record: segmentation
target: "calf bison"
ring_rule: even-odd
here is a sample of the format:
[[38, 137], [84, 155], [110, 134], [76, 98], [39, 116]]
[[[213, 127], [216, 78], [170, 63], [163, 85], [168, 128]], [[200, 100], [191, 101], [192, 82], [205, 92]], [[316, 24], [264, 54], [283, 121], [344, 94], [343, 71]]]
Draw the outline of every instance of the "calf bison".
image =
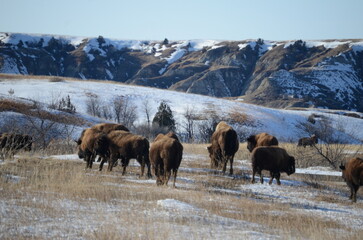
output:
[[0, 149], [4, 156], [5, 158], [7, 155], [12, 156], [19, 150], [31, 151], [32, 147], [33, 140], [31, 136], [26, 134], [7, 133], [3, 133], [0, 137]]
[[211, 140], [211, 145], [207, 147], [211, 161], [211, 168], [219, 168], [222, 166], [223, 173], [225, 173], [226, 169], [227, 162], [230, 161], [230, 174], [233, 175], [233, 159], [235, 154], [239, 148], [239, 143], [236, 131], [230, 126], [226, 123], [222, 121], [217, 126], [215, 131], [212, 135]]
[[[150, 179], [151, 175], [149, 156], [149, 144], [148, 140], [144, 137], [120, 130], [116, 130], [111, 132], [107, 135], [110, 141], [110, 148], [109, 146], [110, 154], [110, 161], [108, 166], [108, 170], [111, 171], [114, 164], [120, 157], [121, 159], [123, 170], [123, 176], [126, 171], [126, 167], [127, 167], [131, 158], [135, 158], [141, 166], [141, 172], [140, 176], [144, 176], [144, 169], [146, 164], [148, 170], [147, 175]], [[100, 166], [102, 166], [104, 161], [102, 161]]]
[[311, 137], [307, 137], [301, 138], [298, 140], [298, 145], [296, 146], [303, 146], [305, 148], [306, 146], [310, 146], [311, 147], [318, 143], [318, 139], [316, 135], [312, 135]]
[[251, 155], [252, 169], [253, 170], [252, 177], [252, 183], [256, 182], [255, 181], [255, 175], [257, 172], [260, 176], [260, 182], [263, 183], [262, 170], [270, 171], [270, 179], [269, 183], [270, 185], [275, 177], [278, 185], [281, 185], [280, 178], [280, 172], [286, 172], [289, 176], [295, 172], [295, 158], [287, 154], [286, 150], [277, 146], [262, 146], [254, 149]]
[[157, 185], [163, 185], [161, 184], [167, 185], [171, 175], [171, 171], [173, 171], [173, 187], [175, 187], [175, 183], [178, 169], [180, 165], [182, 158], [183, 151], [183, 147], [174, 133], [170, 132], [165, 135], [160, 133], [155, 139], [151, 146], [149, 155], [150, 159], [154, 172], [155, 176], [157, 177], [156, 181]]
[[253, 135], [249, 136], [247, 139], [247, 149], [251, 152], [252, 152], [254, 148], [261, 146], [269, 146], [278, 145], [278, 140], [273, 136], [266, 133], [259, 133], [261, 134]]
[[[109, 141], [106, 134], [100, 131], [91, 128], [87, 128], [89, 129], [85, 129], [82, 133], [82, 136], [79, 141], [78, 150], [78, 154], [79, 158], [83, 158], [86, 162], [86, 168], [92, 168], [92, 164], [97, 154], [98, 155], [104, 159], [108, 159], [109, 155]], [[100, 170], [102, 170], [102, 168], [100, 165]]]
[[359, 188], [359, 187], [363, 185], [363, 159], [361, 158], [353, 158], [348, 161], [345, 165], [341, 164], [340, 168], [342, 171], [342, 176], [345, 181], [350, 189], [351, 193], [349, 199], [353, 200], [352, 201], [352, 202], [356, 202], [357, 198], [357, 192]]

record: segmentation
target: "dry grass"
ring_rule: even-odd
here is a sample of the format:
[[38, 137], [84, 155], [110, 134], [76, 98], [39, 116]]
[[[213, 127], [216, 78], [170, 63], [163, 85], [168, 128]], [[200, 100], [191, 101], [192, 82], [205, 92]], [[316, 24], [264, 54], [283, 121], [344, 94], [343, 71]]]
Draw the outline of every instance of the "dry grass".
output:
[[[198, 159], [184, 159], [181, 168], [190, 170], [180, 170], [176, 189], [169, 187], [157, 187], [154, 180], [138, 179], [139, 167], [136, 163], [130, 165], [126, 176], [121, 176], [121, 169], [117, 166], [114, 172], [99, 172], [95, 169], [91, 170], [84, 170], [85, 165], [81, 160], [73, 161], [58, 160], [36, 157], [23, 157], [0, 164], [0, 239], [6, 239], [69, 239], [181, 239], [190, 238], [197, 239], [224, 238], [228, 239], [245, 238], [255, 238], [251, 233], [259, 232], [275, 238], [292, 239], [360, 239], [363, 230], [352, 229], [338, 221], [309, 214], [289, 203], [276, 201], [252, 192], [239, 191], [240, 187], [250, 183], [248, 179], [192, 170], [209, 167], [209, 160], [205, 149], [206, 145], [192, 144], [184, 144], [184, 154], [196, 155]], [[158, 205], [158, 200], [173, 199], [190, 205], [197, 209], [186, 213], [177, 209], [166, 209]], [[329, 195], [317, 195], [316, 201], [342, 205], [351, 204]], [[246, 159], [245, 147], [242, 143], [237, 159]], [[363, 209], [363, 203], [356, 203], [355, 208]]]

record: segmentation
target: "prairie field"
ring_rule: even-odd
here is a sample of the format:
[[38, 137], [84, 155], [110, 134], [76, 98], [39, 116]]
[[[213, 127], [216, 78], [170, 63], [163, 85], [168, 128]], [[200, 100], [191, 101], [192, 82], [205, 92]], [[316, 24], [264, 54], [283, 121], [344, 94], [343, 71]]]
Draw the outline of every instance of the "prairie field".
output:
[[157, 186], [155, 178], [149, 179], [139, 176], [140, 168], [136, 160], [131, 160], [126, 175], [121, 175], [121, 166], [116, 166], [112, 172], [107, 172], [106, 168], [100, 172], [96, 162], [93, 168], [85, 170], [85, 163], [73, 153], [51, 152], [18, 153], [14, 159], [6, 159], [0, 162], [0, 239], [361, 239], [363, 232], [363, 189], [359, 189], [357, 203], [351, 203], [349, 199], [349, 189], [341, 178], [338, 171], [330, 170], [325, 166], [314, 166], [302, 163], [301, 151], [310, 152], [308, 148], [302, 150], [290, 145], [284, 146], [291, 155], [297, 156], [297, 172], [289, 176], [282, 174], [280, 187], [274, 181], [272, 185], [268, 185], [268, 173], [264, 172], [266, 180], [264, 184], [257, 183], [251, 184], [251, 166], [246, 145], [242, 144], [235, 158], [233, 175], [224, 174], [217, 170], [211, 170], [205, 144], [184, 144], [183, 158], [174, 189], [170, 180], [168, 186]]

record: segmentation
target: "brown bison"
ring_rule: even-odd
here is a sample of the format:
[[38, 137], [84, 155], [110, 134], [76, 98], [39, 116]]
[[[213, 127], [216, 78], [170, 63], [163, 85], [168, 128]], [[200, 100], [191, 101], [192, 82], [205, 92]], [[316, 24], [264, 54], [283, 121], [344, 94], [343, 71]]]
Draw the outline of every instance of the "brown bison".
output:
[[357, 198], [357, 192], [359, 188], [359, 187], [363, 185], [363, 159], [361, 158], [353, 158], [348, 161], [345, 165], [341, 165], [340, 168], [342, 171], [342, 176], [345, 181], [350, 189], [351, 193], [350, 197], [348, 198], [352, 200], [352, 202], [356, 202]]
[[[120, 130], [116, 130], [111, 132], [107, 135], [110, 141], [110, 148], [109, 146], [110, 154], [110, 161], [108, 166], [108, 170], [111, 171], [114, 164], [120, 157], [121, 159], [123, 170], [123, 176], [126, 171], [126, 167], [127, 167], [131, 158], [135, 158], [141, 166], [141, 172], [140, 176], [143, 176], [144, 172], [145, 164], [148, 169], [147, 176], [151, 177], [150, 163], [149, 158], [149, 141], [144, 137]], [[102, 161], [101, 166], [103, 165], [104, 161]]]
[[155, 174], [157, 178], [156, 181], [157, 185], [163, 185], [161, 184], [167, 185], [171, 175], [171, 171], [173, 171], [173, 176], [174, 178], [173, 183], [173, 187], [175, 187], [175, 183], [178, 169], [180, 165], [182, 158], [183, 151], [183, 147], [174, 133], [170, 132], [165, 135], [160, 133], [155, 139], [151, 146], [149, 155], [152, 166]]
[[239, 143], [236, 131], [230, 126], [226, 123], [222, 121], [217, 126], [215, 131], [212, 135], [211, 140], [211, 145], [207, 147], [211, 161], [211, 168], [219, 168], [222, 166], [223, 173], [225, 173], [226, 169], [227, 162], [230, 161], [230, 174], [233, 174], [233, 159], [235, 154], [238, 150], [239, 146]]
[[[89, 129], [92, 129], [107, 134], [115, 130], [123, 130], [128, 132], [129, 130], [124, 125], [111, 123], [102, 123], [94, 125]], [[83, 130], [80, 137], [79, 138], [76, 142], [78, 146], [81, 145], [84, 134], [86, 130], [87, 129]], [[102, 158], [100, 155], [97, 161], [98, 162], [100, 162]], [[100, 167], [100, 171], [102, 170], [103, 164]], [[107, 161], [107, 159], [106, 158], [103, 162]], [[94, 162], [94, 157], [93, 159]], [[95, 157], [97, 156], [93, 156]]]
[[251, 156], [252, 168], [252, 183], [256, 182], [255, 181], [255, 175], [257, 172], [260, 176], [260, 182], [263, 183], [262, 170], [270, 171], [270, 179], [269, 183], [270, 185], [275, 177], [278, 185], [281, 185], [280, 178], [280, 172], [286, 172], [289, 176], [295, 172], [295, 158], [287, 154], [286, 150], [277, 146], [263, 146], [255, 148], [252, 152]]
[[[92, 168], [92, 165], [94, 160], [97, 154], [98, 155], [104, 159], [108, 159], [109, 155], [109, 141], [106, 134], [100, 131], [90, 128], [86, 129], [82, 132], [82, 138], [80, 138], [80, 143], [78, 146], [78, 154], [79, 158], [83, 158], [86, 162], [86, 168]], [[102, 170], [102, 168], [100, 165], [100, 170]]]
[[251, 152], [252, 152], [254, 148], [261, 146], [269, 146], [278, 145], [278, 141], [276, 137], [273, 136], [266, 133], [259, 133], [261, 134], [253, 135], [249, 136], [247, 139], [247, 149]]
[[12, 156], [19, 150], [31, 151], [32, 147], [33, 140], [31, 136], [29, 135], [23, 134], [9, 133], [5, 133], [0, 135], [0, 149], [4, 156], [8, 155]]
[[310, 146], [311, 147], [318, 143], [318, 139], [316, 135], [315, 134], [310, 137], [308, 137], [300, 138], [298, 141], [298, 145], [296, 146], [303, 146], [305, 148], [306, 146]]

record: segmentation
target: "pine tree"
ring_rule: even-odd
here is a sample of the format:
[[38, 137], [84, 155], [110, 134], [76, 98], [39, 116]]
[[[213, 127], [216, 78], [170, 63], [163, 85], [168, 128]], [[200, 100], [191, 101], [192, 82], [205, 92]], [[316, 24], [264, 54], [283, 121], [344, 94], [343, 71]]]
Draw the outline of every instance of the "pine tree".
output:
[[172, 111], [171, 110], [169, 106], [163, 101], [164, 102], [161, 102], [158, 108], [158, 112], [155, 115], [152, 122], [160, 127], [164, 127], [168, 129], [168, 131], [175, 131], [175, 122]]

